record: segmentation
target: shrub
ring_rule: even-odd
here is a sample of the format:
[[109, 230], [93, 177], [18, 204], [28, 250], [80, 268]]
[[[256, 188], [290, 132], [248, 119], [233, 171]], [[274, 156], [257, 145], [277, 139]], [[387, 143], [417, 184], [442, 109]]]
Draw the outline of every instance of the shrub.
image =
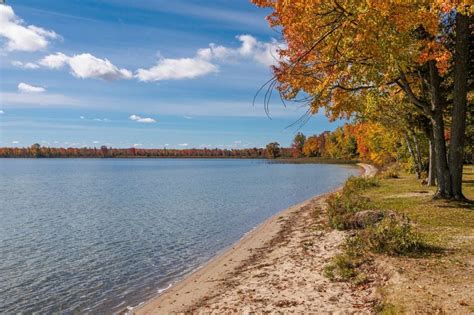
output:
[[360, 260], [350, 256], [346, 254], [339, 254], [334, 256], [329, 264], [324, 267], [324, 275], [332, 280], [346, 281], [352, 279], [358, 275], [357, 268], [360, 266], [361, 262]]
[[363, 190], [373, 187], [376, 187], [380, 185], [378, 179], [375, 177], [359, 177], [351, 176], [346, 182], [343, 189], [343, 192], [347, 193], [360, 192]]
[[331, 227], [341, 230], [353, 228], [352, 223], [353, 222], [352, 217], [356, 212], [367, 209], [368, 205], [368, 198], [362, 196], [362, 190], [379, 185], [378, 181], [374, 178], [356, 177], [350, 177], [346, 182], [341, 192], [336, 193], [332, 195], [327, 199], [328, 209], [329, 223]]
[[363, 197], [358, 194], [352, 193], [348, 194], [343, 191], [342, 193], [336, 193], [332, 195], [327, 199], [328, 209], [329, 222], [330, 226], [339, 230], [352, 229], [352, 219], [353, 215], [357, 212], [365, 209], [368, 203], [368, 199]]
[[418, 254], [422, 252], [427, 248], [420, 234], [413, 231], [411, 225], [406, 218], [397, 218], [393, 216], [388, 216], [376, 225], [361, 232], [361, 236], [365, 241], [368, 248], [372, 251], [378, 253], [385, 253], [391, 255], [407, 255]]
[[390, 166], [392, 167], [388, 167], [386, 170], [382, 171], [381, 176], [386, 179], [394, 179], [399, 178], [399, 168], [396, 166]]
[[367, 280], [367, 276], [360, 271], [361, 267], [367, 260], [367, 258], [364, 254], [365, 247], [357, 235], [356, 236], [347, 238], [344, 247], [344, 252], [333, 257], [329, 263], [324, 268], [324, 275], [332, 280], [343, 281], [347, 281], [351, 280], [354, 284], [359, 285], [365, 283]]

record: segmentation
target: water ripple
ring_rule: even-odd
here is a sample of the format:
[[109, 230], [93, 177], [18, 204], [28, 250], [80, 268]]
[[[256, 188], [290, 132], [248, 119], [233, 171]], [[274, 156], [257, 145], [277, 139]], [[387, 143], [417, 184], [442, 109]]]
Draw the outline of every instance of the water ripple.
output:
[[187, 273], [201, 265], [268, 217], [289, 206], [336, 187], [358, 169], [343, 166], [270, 164], [257, 160], [211, 160], [45, 159], [1, 159], [0, 164], [0, 217], [0, 313], [66, 313], [83, 312], [90, 313], [117, 312], [153, 296]]

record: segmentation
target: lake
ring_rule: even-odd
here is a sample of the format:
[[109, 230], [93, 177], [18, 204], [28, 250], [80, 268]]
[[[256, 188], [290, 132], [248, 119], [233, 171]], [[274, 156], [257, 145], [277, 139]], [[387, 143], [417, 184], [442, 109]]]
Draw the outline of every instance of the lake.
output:
[[269, 217], [290, 206], [338, 187], [351, 175], [356, 175], [361, 171], [353, 166], [314, 164], [276, 164], [261, 160], [211, 159], [0, 159], [0, 313], [28, 313], [115, 312], [150, 298], [237, 241], [246, 233]]

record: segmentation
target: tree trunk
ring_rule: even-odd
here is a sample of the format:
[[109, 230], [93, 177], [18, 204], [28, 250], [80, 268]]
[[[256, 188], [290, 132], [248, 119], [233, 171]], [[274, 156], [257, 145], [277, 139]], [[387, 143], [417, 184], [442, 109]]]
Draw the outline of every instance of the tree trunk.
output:
[[453, 100], [452, 119], [449, 166], [452, 184], [452, 190], [453, 198], [459, 200], [465, 199], [462, 192], [462, 178], [463, 166], [464, 144], [466, 124], [467, 98], [468, 83], [469, 37], [470, 33], [469, 26], [469, 17], [457, 12], [456, 19], [456, 32], [454, 62], [454, 83]]
[[427, 186], [436, 186], [436, 155], [434, 149], [434, 139], [432, 130], [430, 130], [429, 135], [429, 166], [427, 182]]
[[447, 161], [447, 156], [446, 143], [444, 135], [443, 105], [440, 87], [440, 83], [441, 79], [438, 72], [435, 61], [431, 60], [429, 63], [430, 89], [431, 89], [431, 105], [432, 109], [430, 117], [433, 130], [433, 138], [434, 150], [436, 158], [436, 171], [438, 188], [434, 198], [439, 199], [451, 199], [452, 195], [451, 178]]
[[420, 172], [426, 171], [426, 170], [423, 166], [422, 157], [419, 145], [418, 139], [415, 133], [413, 132], [412, 136], [414, 145], [414, 148], [417, 160], [420, 170]]
[[438, 114], [433, 115], [432, 121], [433, 127], [433, 139], [435, 157], [436, 175], [438, 187], [435, 197], [437, 199], [451, 199], [452, 195], [451, 183], [451, 179], [448, 165], [447, 160], [447, 156], [446, 143], [444, 137], [444, 122], [441, 113], [436, 113]]
[[407, 133], [404, 133], [405, 140], [410, 154], [412, 157], [414, 162], [414, 166], [417, 178], [418, 179], [422, 178], [421, 177], [421, 171], [420, 166], [417, 159], [416, 155], [413, 149], [413, 147], [410, 141]]

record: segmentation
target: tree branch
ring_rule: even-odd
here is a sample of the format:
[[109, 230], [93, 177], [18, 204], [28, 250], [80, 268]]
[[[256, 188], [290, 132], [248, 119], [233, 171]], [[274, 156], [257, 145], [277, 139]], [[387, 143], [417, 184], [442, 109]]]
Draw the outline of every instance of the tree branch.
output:
[[400, 79], [401, 80], [396, 80], [396, 84], [405, 92], [408, 97], [409, 100], [416, 106], [426, 112], [431, 112], [430, 106], [416, 97], [416, 96], [411, 88], [409, 83], [404, 73], [401, 70]]

